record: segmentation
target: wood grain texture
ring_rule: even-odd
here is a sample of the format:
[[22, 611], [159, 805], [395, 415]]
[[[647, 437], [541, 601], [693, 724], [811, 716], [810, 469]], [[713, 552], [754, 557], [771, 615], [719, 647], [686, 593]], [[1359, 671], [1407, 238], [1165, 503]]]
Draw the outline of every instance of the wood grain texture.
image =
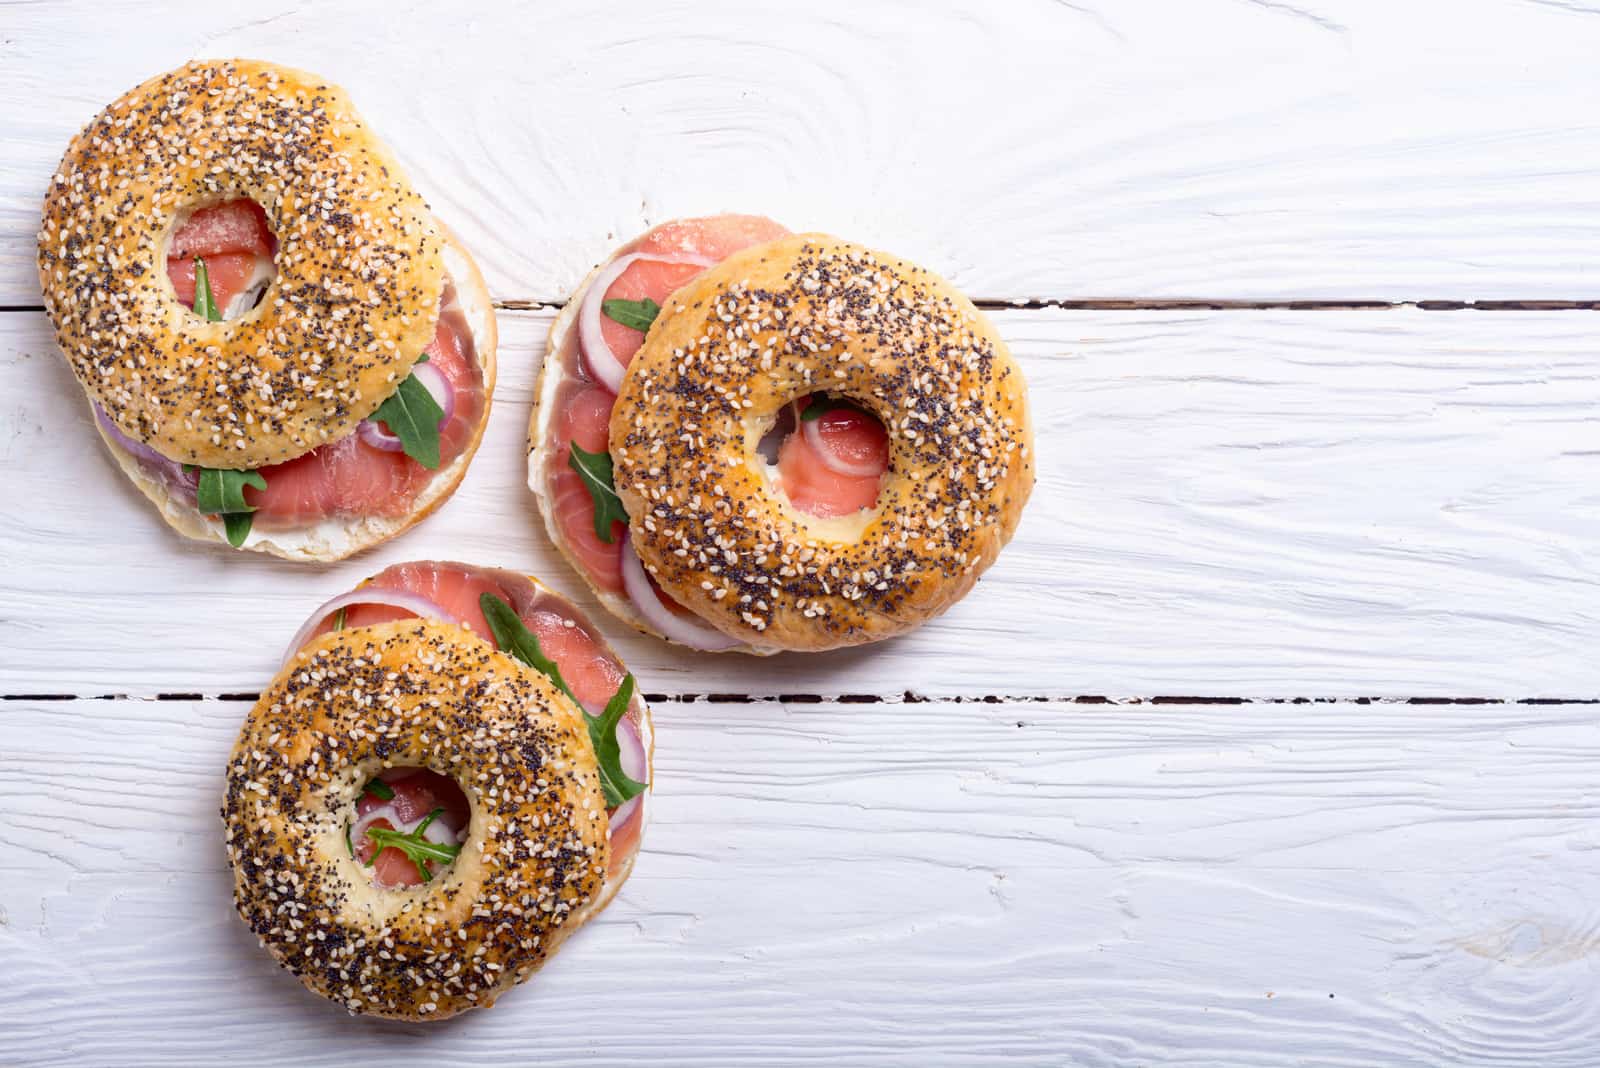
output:
[[481, 259], [500, 299], [559, 300], [619, 240], [673, 215], [734, 209], [770, 213], [795, 228], [827, 230], [921, 260], [979, 298], [1595, 298], [1600, 124], [1595, 112], [1600, 10], [1588, 4], [1526, 0], [1188, 0], [1022, 0], [964, 5], [818, 0], [803, 5], [695, 0], [478, 6], [467, 16], [449, 5], [223, 5], [186, 0], [117, 5], [75, 1], [7, 6], [0, 41], [0, 113], [5, 115], [6, 166], [0, 169], [0, 306], [37, 304], [33, 241], [43, 189], [70, 137], [104, 104], [148, 76], [198, 56], [251, 55], [312, 69], [346, 86], [434, 205]]
[[[1270, 312], [1110, 313], [1026, 310], [996, 316], [1031, 381], [1042, 478], [1015, 540], [970, 596], [942, 619], [878, 648], [764, 660], [687, 654], [613, 626], [619, 649], [651, 693], [1104, 695], [1600, 697], [1600, 365], [1594, 358], [1591, 313]], [[303, 567], [178, 540], [103, 457], [79, 391], [38, 315], [0, 315], [0, 468], [9, 505], [1, 519], [0, 642], [0, 693], [253, 693], [273, 673], [284, 644], [315, 605], [396, 560], [436, 557], [527, 569], [575, 595], [581, 586], [548, 544], [523, 485], [523, 429], [550, 313], [502, 314], [501, 383], [486, 440], [458, 495], [426, 523], [374, 553], [328, 567]], [[583, 594], [574, 598], [598, 619], [610, 619]]]
[[570, 941], [549, 969], [490, 1011], [432, 1028], [354, 1020], [308, 994], [267, 959], [232, 912], [216, 813], [225, 755], [247, 706], [239, 702], [5, 702], [0, 767], [0, 948], [8, 967], [0, 998], [8, 1063], [34, 1065], [567, 1063], [664, 1065], [986, 1063], [1113, 1065], [1590, 1065], [1599, 1039], [1600, 733], [1592, 707], [1421, 708], [1386, 705], [1087, 707], [1045, 703], [872, 705], [680, 704], [658, 710], [657, 810], [634, 876], [610, 910]]

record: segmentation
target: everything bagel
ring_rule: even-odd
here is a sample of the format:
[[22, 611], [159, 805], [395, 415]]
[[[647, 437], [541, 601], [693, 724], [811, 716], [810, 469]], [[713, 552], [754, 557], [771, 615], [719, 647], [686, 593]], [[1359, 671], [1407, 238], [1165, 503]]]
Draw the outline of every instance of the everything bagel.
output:
[[[248, 716], [230, 760], [222, 814], [239, 912], [267, 949], [312, 990], [360, 1013], [412, 1020], [441, 1018], [488, 1004], [536, 970], [597, 906], [608, 868], [607, 818], [599, 772], [579, 710], [550, 680], [457, 625], [408, 619], [330, 632], [312, 640], [285, 666]], [[470, 805], [470, 824], [454, 863], [423, 884], [398, 890], [374, 887], [346, 837], [365, 783], [400, 765], [413, 765], [456, 780]]]
[[63, 353], [85, 391], [96, 427], [119, 468], [184, 536], [297, 560], [336, 560], [396, 536], [438, 507], [459, 485], [483, 435], [495, 383], [497, 335], [492, 300], [470, 253], [430, 212], [391, 155], [357, 116], [343, 91], [312, 75], [252, 60], [196, 62], [146, 82], [105, 109], [70, 144], [46, 196], [37, 246], [40, 284]]
[[[257, 61], [195, 62], [141, 84], [100, 113], [69, 146], [47, 193], [39, 239], [39, 272], [44, 299], [62, 349], [82, 385], [122, 432], [178, 462], [218, 468], [250, 469], [289, 459], [351, 433], [410, 371], [429, 342], [444, 285], [443, 238], [395, 159], [363, 123], [343, 91], [312, 75]], [[265, 300], [237, 320], [208, 323], [177, 302], [165, 270], [166, 243], [183, 218], [196, 210], [241, 196], [263, 207], [278, 245], [275, 281]]]
[[[631, 546], [659, 588], [695, 616], [750, 647], [817, 650], [878, 640], [906, 631], [945, 610], [967, 591], [1012, 536], [1034, 481], [1031, 426], [1022, 374], [987, 318], [944, 280], [902, 260], [824, 235], [789, 236], [736, 253], [671, 294], [627, 368], [608, 429], [616, 490], [628, 515]], [[888, 433], [888, 464], [871, 507], [829, 519], [803, 512], [777, 487], [758, 448], [784, 406], [801, 396], [826, 392], [872, 414]]]

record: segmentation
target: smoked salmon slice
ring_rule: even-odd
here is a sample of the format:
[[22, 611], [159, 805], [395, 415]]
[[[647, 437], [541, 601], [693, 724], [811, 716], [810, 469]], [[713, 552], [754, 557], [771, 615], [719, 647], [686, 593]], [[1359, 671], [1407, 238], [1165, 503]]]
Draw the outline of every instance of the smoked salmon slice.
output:
[[[569, 334], [569, 347], [558, 356], [576, 388], [564, 393], [562, 414], [553, 431], [555, 440], [546, 469], [546, 485], [556, 523], [579, 567], [597, 588], [613, 593], [623, 593], [621, 541], [626, 525], [613, 521], [610, 542], [603, 541], [594, 531], [594, 504], [582, 478], [568, 465], [572, 441], [591, 453], [608, 451], [610, 413], [617, 398], [604, 387], [585, 379], [576, 329]], [[633, 253], [692, 256], [716, 263], [745, 248], [787, 235], [787, 229], [762, 216], [730, 215], [680, 220], [661, 225], [617, 252], [618, 257]], [[665, 303], [671, 294], [706, 268], [693, 264], [640, 260], [631, 264], [607, 289], [602, 298]], [[602, 315], [601, 334], [619, 363], [626, 365], [642, 345], [646, 333]]]
[[261, 259], [270, 261], [276, 250], [276, 243], [261, 206], [251, 199], [241, 198], [196, 211], [174, 232], [168, 252], [167, 271], [179, 301], [186, 306], [193, 306], [195, 293], [195, 257], [204, 258], [214, 302], [219, 309], [224, 308], [256, 278]]
[[[823, 413], [813, 423], [814, 438], [799, 425], [784, 441], [779, 450], [777, 482], [796, 509], [823, 518], [846, 516], [875, 504], [883, 474], [888, 466], [888, 437], [882, 425], [871, 416], [850, 407], [835, 407]], [[827, 449], [837, 466], [831, 466], [817, 448]], [[811, 400], [803, 397], [796, 406], [803, 410]], [[862, 474], [844, 474], [835, 467], [841, 466]]]
[[[267, 489], [246, 488], [245, 501], [255, 507], [254, 524], [261, 529], [283, 529], [308, 525], [331, 516], [406, 516], [416, 499], [436, 473], [404, 453], [376, 449], [354, 434], [286, 462], [261, 469]], [[426, 351], [430, 362], [442, 373], [455, 392], [455, 410], [440, 432], [441, 469], [463, 452], [483, 414], [486, 397], [481, 369], [470, 356], [470, 343], [460, 311], [447, 308]]]
[[[591, 629], [578, 623], [560, 608], [560, 599], [542, 594], [526, 577], [511, 572], [429, 561], [395, 564], [372, 577], [366, 585], [417, 594], [446, 610], [484, 640], [493, 642], [493, 634], [481, 612], [480, 599], [485, 592], [495, 595], [515, 608], [526, 626], [537, 636], [546, 655], [555, 662], [575, 696], [594, 714], [601, 710], [619, 686], [626, 672]], [[346, 608], [343, 627], [350, 628], [412, 617], [412, 613], [386, 605], [360, 604]], [[333, 629], [331, 619], [317, 633]]]
[[[672, 221], [647, 233], [629, 252], [688, 255], [718, 262], [745, 248], [787, 235], [787, 229], [762, 216], [730, 215]], [[602, 298], [636, 301], [648, 299], [661, 306], [671, 294], [706, 268], [692, 264], [639, 260], [630, 265], [609, 287]], [[626, 367], [642, 344], [646, 333], [602, 316], [602, 335], [617, 360]]]
[[[441, 566], [430, 562], [395, 564], [373, 577], [367, 585], [419, 594], [451, 614], [484, 640], [493, 641], [492, 632], [481, 611], [480, 601], [482, 594], [489, 593], [511, 603], [506, 585], [495, 573], [476, 569]], [[348, 607], [345, 619], [345, 627], [358, 627], [410, 617], [412, 613], [385, 605], [363, 604]]]
[[779, 484], [795, 508], [821, 518], [845, 516], [869, 507], [876, 501], [880, 480], [878, 476], [855, 477], [838, 474], [826, 466], [802, 434], [796, 432], [784, 442], [779, 453]]
[[599, 587], [612, 592], [622, 592], [621, 538], [625, 525], [614, 521], [611, 525], [612, 541], [608, 543], [597, 536], [594, 529], [592, 499], [580, 476], [569, 466], [568, 459], [572, 442], [589, 452], [606, 452], [608, 448], [608, 424], [616, 397], [600, 386], [587, 386], [573, 395], [563, 412], [560, 433], [562, 443], [552, 458], [555, 468], [551, 483], [551, 496], [557, 519], [570, 548]]

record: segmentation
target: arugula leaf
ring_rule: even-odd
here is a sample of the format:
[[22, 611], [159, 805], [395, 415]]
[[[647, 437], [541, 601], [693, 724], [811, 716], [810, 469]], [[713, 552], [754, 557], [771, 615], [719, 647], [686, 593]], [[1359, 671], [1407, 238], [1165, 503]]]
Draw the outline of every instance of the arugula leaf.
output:
[[546, 675], [557, 687], [577, 705], [578, 700], [562, 677], [558, 665], [543, 654], [537, 636], [530, 632], [515, 611], [502, 599], [490, 593], [480, 595], [480, 608], [488, 623], [497, 648]]
[[382, 800], [392, 800], [395, 795], [393, 788], [386, 782], [378, 778], [374, 778], [365, 785], [364, 792]]
[[217, 322], [222, 320], [222, 316], [215, 303], [209, 280], [209, 275], [203, 259], [196, 256], [194, 260], [195, 276], [195, 292], [193, 311], [208, 321]]
[[622, 325], [643, 332], [647, 331], [661, 311], [660, 306], [649, 297], [637, 301], [621, 299], [611, 299], [602, 301], [601, 309], [603, 314]]
[[251, 529], [254, 506], [247, 504], [243, 496], [243, 490], [247, 485], [262, 491], [267, 488], [266, 480], [259, 472], [201, 468], [196, 497], [197, 509], [204, 514], [221, 516], [228, 542], [234, 547], [241, 546]]
[[396, 848], [402, 851], [413, 864], [424, 882], [431, 881], [432, 875], [427, 866], [427, 862], [448, 863], [459, 854], [461, 847], [457, 845], [447, 845], [426, 840], [422, 834], [430, 824], [445, 811], [441, 806], [431, 811], [415, 829], [409, 832], [370, 827], [366, 831], [366, 836], [378, 845], [365, 865], [371, 867], [384, 848]]
[[249, 513], [255, 508], [244, 501], [243, 490], [247, 485], [262, 491], [266, 488], [266, 480], [257, 472], [202, 468], [197, 493], [197, 505], [200, 511], [210, 514]]
[[445, 412], [423, 383], [410, 374], [400, 385], [377, 409], [370, 418], [385, 423], [393, 434], [400, 439], [404, 453], [431, 470], [438, 468], [440, 461], [440, 431]]
[[227, 541], [233, 548], [241, 547], [250, 533], [253, 523], [253, 519], [250, 513], [229, 513], [221, 515]]
[[345, 628], [346, 613], [347, 608], [342, 606], [335, 614], [332, 629], [334, 631], [339, 631]]
[[635, 683], [632, 674], [627, 674], [600, 717], [589, 716], [563, 679], [558, 666], [543, 654], [538, 639], [505, 601], [488, 592], [480, 595], [480, 607], [489, 625], [498, 648], [546, 675], [582, 712], [597, 759], [603, 792], [608, 809], [613, 809], [641, 793], [647, 786], [628, 777], [621, 767], [617, 728], [631, 701]]
[[801, 421], [808, 422], [814, 421], [831, 409], [832, 405], [825, 393], [818, 392], [812, 395], [807, 407], [801, 412], [799, 417]]
[[614, 808], [643, 792], [647, 786], [628, 777], [621, 767], [620, 746], [617, 736], [618, 727], [630, 704], [635, 686], [634, 677], [629, 673], [625, 677], [599, 717], [585, 716], [600, 773], [602, 786], [608, 808]]
[[594, 506], [594, 528], [597, 537], [608, 545], [614, 542], [611, 523], [617, 521], [627, 524], [628, 516], [614, 488], [613, 462], [608, 452], [589, 452], [573, 441], [570, 445], [568, 465], [579, 474]]

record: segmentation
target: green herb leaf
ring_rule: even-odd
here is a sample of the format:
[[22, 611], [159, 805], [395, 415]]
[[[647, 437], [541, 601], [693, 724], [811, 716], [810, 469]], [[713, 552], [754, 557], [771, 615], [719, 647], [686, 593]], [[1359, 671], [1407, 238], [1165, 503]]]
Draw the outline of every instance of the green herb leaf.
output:
[[221, 516], [224, 527], [226, 539], [231, 546], [237, 548], [242, 546], [251, 531], [254, 519], [250, 513], [228, 513]]
[[208, 321], [217, 322], [223, 319], [215, 303], [209, 280], [209, 274], [202, 258], [196, 256], [194, 260], [195, 274], [195, 293], [193, 311]]
[[618, 727], [630, 704], [635, 686], [634, 678], [630, 673], [625, 676], [617, 691], [608, 702], [601, 717], [585, 716], [600, 773], [602, 786], [608, 808], [615, 808], [643, 792], [647, 785], [629, 778], [621, 767], [619, 742], [617, 737]]
[[345, 626], [347, 607], [342, 607], [335, 613], [332, 629], [334, 631], [341, 631]]
[[488, 623], [498, 648], [547, 676], [582, 712], [597, 759], [603, 794], [608, 809], [613, 809], [641, 793], [647, 786], [628, 777], [621, 767], [617, 729], [631, 702], [635, 684], [632, 674], [627, 674], [600, 717], [589, 716], [565, 682], [557, 665], [543, 654], [538, 639], [505, 601], [488, 592], [480, 595], [480, 607]]
[[598, 538], [608, 544], [613, 543], [612, 522], [617, 521], [627, 525], [628, 516], [614, 488], [613, 462], [608, 452], [589, 452], [573, 441], [570, 446], [568, 465], [579, 474], [594, 506], [594, 529]]
[[264, 491], [267, 487], [266, 480], [259, 472], [201, 468], [196, 497], [197, 508], [204, 514], [221, 516], [228, 542], [234, 547], [241, 546], [251, 530], [254, 507], [245, 502], [243, 491], [246, 485]]
[[201, 468], [197, 495], [197, 505], [200, 511], [207, 514], [250, 513], [255, 507], [247, 504], [243, 496], [243, 489], [248, 486], [261, 490], [267, 489], [267, 483], [259, 472]]
[[386, 782], [378, 778], [374, 778], [367, 783], [364, 788], [364, 793], [369, 794], [381, 800], [391, 800], [396, 796], [393, 788]]
[[371, 866], [384, 848], [396, 848], [402, 851], [413, 864], [424, 882], [431, 881], [432, 875], [427, 866], [428, 862], [448, 863], [459, 854], [461, 847], [432, 842], [425, 839], [422, 834], [430, 824], [443, 813], [444, 808], [434, 808], [415, 829], [409, 832], [369, 827], [365, 833], [378, 847], [367, 862], [366, 866]]
[[575, 705], [579, 702], [562, 677], [558, 666], [543, 653], [536, 635], [529, 631], [518, 615], [505, 601], [491, 593], [485, 593], [480, 596], [480, 607], [490, 628], [497, 648], [546, 675]]
[[622, 325], [644, 332], [648, 330], [661, 311], [660, 306], [650, 298], [636, 301], [621, 299], [603, 300], [601, 307], [603, 314]]
[[826, 394], [819, 392], [812, 395], [810, 401], [805, 409], [801, 411], [799, 418], [805, 422], [812, 422], [830, 410], [832, 406]]
[[438, 468], [440, 461], [440, 434], [444, 411], [422, 382], [410, 374], [369, 418], [383, 422], [400, 441], [404, 452], [430, 470]]

